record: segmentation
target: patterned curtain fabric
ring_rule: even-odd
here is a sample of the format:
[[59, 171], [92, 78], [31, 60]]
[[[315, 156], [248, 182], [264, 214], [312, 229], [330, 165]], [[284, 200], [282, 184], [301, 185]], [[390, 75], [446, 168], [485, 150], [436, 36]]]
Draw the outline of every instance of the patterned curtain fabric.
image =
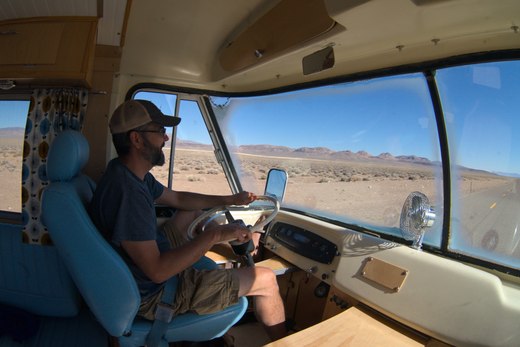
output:
[[87, 105], [88, 91], [84, 89], [35, 89], [31, 97], [30, 107], [27, 120], [23, 153], [22, 186], [22, 212], [24, 228], [22, 234], [23, 242], [43, 245], [52, 244], [49, 234], [40, 219], [40, 206], [42, 191], [48, 183], [46, 169], [47, 156], [50, 145], [55, 137], [63, 130], [70, 129], [81, 131]]

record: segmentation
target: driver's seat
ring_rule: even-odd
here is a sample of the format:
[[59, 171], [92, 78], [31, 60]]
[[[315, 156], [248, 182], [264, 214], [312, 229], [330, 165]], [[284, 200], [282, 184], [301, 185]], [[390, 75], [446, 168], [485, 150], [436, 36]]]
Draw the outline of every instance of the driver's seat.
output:
[[[152, 326], [152, 322], [136, 316], [140, 303], [140, 297], [135, 280], [126, 264], [118, 254], [101, 235], [92, 222], [85, 208], [92, 196], [95, 186], [92, 180], [79, 172], [88, 161], [89, 149], [87, 140], [77, 131], [68, 130], [59, 134], [51, 145], [47, 162], [47, 175], [51, 183], [44, 191], [42, 201], [43, 220], [58, 251], [87, 305], [97, 319], [110, 335], [117, 337], [121, 347], [130, 346], [143, 346]], [[242, 317], [247, 308], [247, 299], [241, 298], [239, 303], [214, 314], [202, 315], [191, 313], [176, 316], [168, 325], [160, 346], [167, 346], [167, 342], [184, 341], [205, 341], [221, 336]], [[207, 258], [202, 258], [195, 266], [205, 268], [217, 267], [215, 263]]]

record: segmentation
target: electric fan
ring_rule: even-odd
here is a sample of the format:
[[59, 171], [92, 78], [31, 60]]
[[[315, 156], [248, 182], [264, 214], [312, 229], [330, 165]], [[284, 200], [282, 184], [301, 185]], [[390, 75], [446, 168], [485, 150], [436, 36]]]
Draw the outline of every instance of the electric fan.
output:
[[434, 211], [429, 202], [428, 198], [421, 192], [416, 191], [409, 194], [403, 206], [400, 218], [400, 228], [404, 238], [413, 241], [412, 247], [416, 249], [421, 249], [424, 235], [426, 228], [431, 227], [433, 224], [436, 216]]

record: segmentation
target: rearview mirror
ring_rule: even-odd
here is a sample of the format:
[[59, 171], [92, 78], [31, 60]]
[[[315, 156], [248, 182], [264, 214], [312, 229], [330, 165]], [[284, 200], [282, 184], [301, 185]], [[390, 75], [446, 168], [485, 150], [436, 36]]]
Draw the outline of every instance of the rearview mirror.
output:
[[303, 58], [302, 63], [303, 70], [303, 74], [306, 75], [319, 72], [333, 67], [335, 63], [334, 51], [332, 47], [328, 45], [328, 47], [313, 53]]
[[279, 202], [282, 202], [284, 197], [287, 183], [288, 179], [288, 175], [286, 171], [281, 169], [270, 169], [268, 173], [264, 194], [264, 195], [273, 196], [277, 198]]

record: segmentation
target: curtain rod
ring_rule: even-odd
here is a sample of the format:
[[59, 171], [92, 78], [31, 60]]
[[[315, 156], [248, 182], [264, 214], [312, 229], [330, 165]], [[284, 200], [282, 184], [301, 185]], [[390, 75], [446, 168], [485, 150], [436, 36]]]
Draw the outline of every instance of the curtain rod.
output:
[[[61, 88], [66, 89], [70, 88], [74, 88], [76, 87], [64, 86], [43, 86], [31, 85], [28, 85], [24, 86], [17, 86], [13, 88], [9, 89], [0, 89], [0, 94], [26, 94], [31, 93], [35, 89], [57, 89]], [[89, 89], [88, 94], [93, 95], [108, 95], [108, 92], [104, 90], [90, 90]]]

